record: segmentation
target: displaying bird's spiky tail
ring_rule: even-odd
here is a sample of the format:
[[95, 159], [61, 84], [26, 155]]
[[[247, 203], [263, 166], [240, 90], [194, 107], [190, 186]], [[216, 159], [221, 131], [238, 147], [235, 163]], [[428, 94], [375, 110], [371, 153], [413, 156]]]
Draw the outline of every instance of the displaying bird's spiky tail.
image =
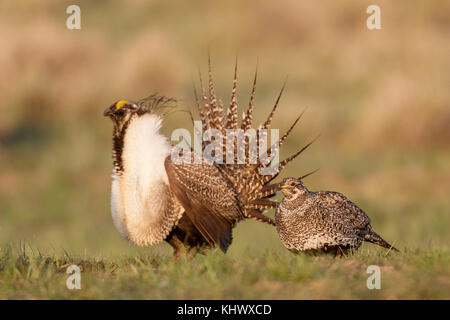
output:
[[[207, 89], [204, 88], [200, 77], [201, 92], [200, 96], [195, 92], [197, 107], [202, 123], [202, 130], [214, 129], [222, 134], [223, 162], [215, 164], [227, 179], [231, 182], [239, 197], [245, 217], [274, 225], [274, 221], [262, 213], [267, 209], [276, 208], [277, 202], [269, 199], [278, 191], [276, 187], [269, 186], [270, 182], [275, 179], [284, 167], [310, 146], [311, 142], [289, 157], [281, 162], [268, 174], [262, 174], [263, 170], [273, 165], [274, 154], [286, 139], [300, 119], [303, 113], [299, 115], [290, 127], [275, 145], [266, 150], [264, 163], [260, 158], [262, 148], [266, 148], [266, 142], [260, 138], [266, 135], [280, 101], [286, 82], [284, 83], [272, 109], [264, 123], [256, 130], [252, 126], [253, 115], [257, 77], [257, 69], [255, 73], [250, 98], [247, 109], [243, 114], [241, 124], [238, 124], [238, 108], [236, 95], [237, 81], [237, 59], [236, 61], [230, 103], [225, 112], [222, 101], [216, 97], [212, 74], [211, 59], [208, 58], [208, 82]], [[246, 134], [243, 141], [238, 142], [239, 137], [234, 138], [231, 142], [227, 142], [226, 136], [227, 130], [235, 130], [240, 129], [244, 134], [250, 130], [256, 131], [256, 157], [249, 146], [255, 147]], [[226, 159], [233, 159], [233, 163], [227, 163]], [[204, 142], [202, 149], [203, 153], [207, 145]], [[256, 163], [251, 160], [256, 158]], [[243, 159], [239, 156], [244, 155]]]
[[394, 247], [386, 241], [371, 228], [370, 228], [365, 232], [364, 236], [364, 240], [371, 243], [376, 244], [380, 246], [388, 249], [393, 250], [397, 252], [401, 252], [396, 248]]

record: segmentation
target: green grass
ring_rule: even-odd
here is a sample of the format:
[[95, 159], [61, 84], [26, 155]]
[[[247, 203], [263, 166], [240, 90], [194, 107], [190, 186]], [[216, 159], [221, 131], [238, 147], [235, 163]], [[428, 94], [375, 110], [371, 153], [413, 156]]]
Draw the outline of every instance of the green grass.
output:
[[[248, 252], [238, 256], [228, 256], [216, 251], [205, 256], [199, 255], [191, 260], [185, 257], [175, 262], [169, 254], [146, 254], [126, 255], [110, 258], [85, 256], [78, 257], [66, 252], [41, 252], [27, 245], [8, 245], [0, 249], [0, 299], [406, 299], [449, 299], [450, 289], [450, 252], [445, 250], [406, 250], [402, 253], [386, 255], [386, 251], [365, 247], [354, 255], [337, 259], [330, 257], [314, 257], [281, 252], [264, 251], [261, 255]], [[68, 265], [77, 264], [81, 269], [81, 290], [67, 290], [66, 281], [69, 276], [66, 272]], [[381, 290], [369, 290], [366, 286], [367, 275], [366, 270], [369, 265], [378, 265], [381, 269]]]
[[[0, 188], [0, 299], [207, 299], [431, 299], [450, 299], [450, 235], [447, 228], [450, 224], [448, 190], [450, 154], [444, 150], [429, 150], [425, 153], [389, 150], [382, 152], [366, 150], [361, 146], [353, 150], [319, 141], [306, 153], [286, 169], [284, 176], [294, 176], [317, 167], [322, 169], [304, 182], [313, 190], [339, 190], [365, 210], [371, 218], [374, 229], [404, 253], [386, 255], [386, 250], [365, 244], [354, 256], [343, 258], [295, 256], [283, 247], [274, 228], [254, 221], [241, 222], [234, 231], [234, 240], [226, 256], [219, 251], [209, 252], [207, 256], [200, 255], [191, 260], [173, 261], [168, 243], [148, 248], [136, 247], [122, 239], [112, 224], [109, 202], [110, 190], [110, 131], [107, 123], [77, 121], [66, 129], [49, 127], [49, 133], [40, 145], [16, 145], [9, 147], [3, 155]], [[66, 269], [71, 263], [82, 267], [82, 290], [68, 290]], [[381, 290], [368, 290], [366, 267], [373, 264], [381, 267]], [[290, 152], [302, 138], [303, 129], [286, 144], [285, 152]], [[101, 137], [94, 143], [91, 137]]]
[[[38, 153], [32, 155], [33, 148], [10, 148], [4, 159], [2, 189], [0, 196], [0, 299], [202, 299], [330, 299], [450, 299], [449, 202], [446, 187], [448, 153], [443, 151], [429, 151], [426, 156], [397, 152], [355, 154], [345, 150], [318, 145], [287, 169], [285, 176], [294, 175], [323, 163], [325, 167], [305, 181], [314, 190], [322, 189], [339, 190], [346, 194], [371, 216], [373, 228], [404, 253], [386, 255], [386, 250], [367, 244], [353, 256], [343, 258], [296, 256], [287, 251], [280, 242], [275, 228], [253, 221], [241, 222], [234, 231], [234, 240], [225, 256], [219, 251], [210, 251], [207, 256], [200, 255], [191, 260], [173, 261], [168, 243], [148, 248], [139, 248], [122, 239], [112, 224], [109, 205], [110, 170], [109, 147], [109, 133], [103, 134], [105, 144], [83, 153], [85, 160], [71, 156], [89, 146], [89, 136], [102, 135], [85, 125], [86, 131], [83, 136], [71, 132], [56, 134], [57, 129]], [[82, 267], [82, 290], [68, 290], [66, 286], [66, 269], [71, 263]], [[367, 265], [379, 265], [382, 271], [382, 290], [366, 289]], [[62, 143], [58, 141], [72, 141], [72, 133], [84, 143]], [[325, 159], [337, 159], [332, 162]]]

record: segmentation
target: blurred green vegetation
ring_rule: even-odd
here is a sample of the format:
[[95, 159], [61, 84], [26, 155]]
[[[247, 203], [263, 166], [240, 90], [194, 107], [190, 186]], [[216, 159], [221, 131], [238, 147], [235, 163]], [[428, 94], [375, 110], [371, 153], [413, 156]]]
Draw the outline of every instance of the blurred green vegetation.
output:
[[[0, 113], [0, 244], [24, 242], [37, 249], [62, 254], [65, 250], [76, 256], [102, 257], [111, 261], [118, 257], [144, 257], [148, 254], [168, 258], [171, 249], [166, 243], [150, 248], [138, 248], [124, 241], [113, 227], [109, 205], [111, 162], [111, 122], [102, 116], [103, 110], [119, 98], [138, 99], [155, 92], [179, 98], [182, 110], [193, 107], [192, 79], [197, 79], [198, 68], [205, 74], [208, 48], [211, 52], [216, 85], [225, 105], [229, 100], [235, 55], [238, 51], [239, 75], [238, 101], [242, 111], [248, 102], [253, 74], [258, 60], [258, 80], [255, 121], [262, 121], [269, 111], [285, 78], [290, 77], [273, 125], [284, 131], [303, 109], [307, 111], [300, 124], [283, 147], [282, 156], [288, 156], [320, 132], [322, 136], [312, 147], [287, 168], [283, 176], [298, 176], [316, 168], [321, 170], [304, 181], [312, 190], [338, 190], [362, 206], [372, 219], [375, 230], [398, 247], [430, 253], [448, 249], [450, 218], [450, 58], [450, 3], [446, 1], [377, 1], [381, 8], [382, 30], [370, 31], [366, 28], [366, 8], [373, 2], [355, 0], [311, 2], [307, 1], [228, 1], [224, 2], [126, 1], [81, 1], [82, 30], [66, 30], [66, 8], [73, 1], [5, 1], [0, 2], [0, 89], [2, 99]], [[234, 233], [234, 242], [229, 251], [230, 262], [250, 254], [257, 263], [266, 263], [264, 254], [285, 255], [274, 228], [251, 221], [239, 224]], [[436, 293], [424, 288], [429, 294], [411, 291], [410, 297], [449, 297], [449, 272], [434, 277]], [[163, 131], [168, 135], [177, 127], [191, 127], [185, 113], [177, 112], [167, 117]], [[16, 287], [6, 297], [35, 297]], [[435, 270], [432, 262], [408, 275], [417, 276], [425, 269]], [[230, 293], [207, 297], [257, 297], [252, 295], [242, 295]], [[294, 257], [286, 259], [300, 268], [303, 260]], [[370, 297], [365, 294], [353, 293], [342, 297]], [[285, 282], [280, 282], [279, 297], [289, 297], [281, 293]], [[212, 260], [227, 259], [214, 252]], [[314, 297], [305, 293], [291, 297]], [[440, 262], [448, 268], [448, 257]]]

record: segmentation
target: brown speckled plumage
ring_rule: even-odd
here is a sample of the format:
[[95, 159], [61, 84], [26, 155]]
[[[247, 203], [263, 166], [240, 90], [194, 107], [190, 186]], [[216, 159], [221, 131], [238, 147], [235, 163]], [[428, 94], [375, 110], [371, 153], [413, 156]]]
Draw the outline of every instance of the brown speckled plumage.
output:
[[[235, 66], [230, 105], [226, 111], [215, 95], [214, 83], [212, 78], [211, 63], [209, 58], [208, 79], [208, 96], [200, 78], [201, 90], [201, 102], [198, 98], [199, 94], [195, 93], [198, 111], [202, 122], [202, 129], [216, 129], [223, 134], [223, 142], [224, 158], [228, 158], [227, 153], [234, 159], [234, 164], [220, 164], [216, 165], [231, 184], [237, 194], [243, 209], [244, 217], [274, 225], [273, 220], [262, 213], [267, 209], [276, 208], [277, 202], [270, 199], [277, 190], [266, 186], [277, 177], [284, 167], [310, 146], [312, 142], [303, 147], [295, 154], [280, 162], [278, 169], [275, 173], [264, 175], [260, 171], [271, 164], [272, 160], [269, 150], [266, 151], [270, 159], [269, 163], [263, 163], [259, 157], [256, 163], [249, 163], [249, 142], [246, 138], [243, 143], [239, 145], [236, 138], [231, 147], [226, 148], [225, 130], [230, 129], [237, 129], [248, 130], [252, 128], [252, 123], [256, 89], [257, 71], [255, 72], [250, 99], [240, 126], [238, 124], [238, 107], [236, 95], [237, 81], [237, 60]], [[282, 87], [273, 107], [266, 120], [259, 127], [263, 129], [269, 129], [286, 84], [286, 81]], [[279, 140], [278, 145], [281, 146], [300, 119], [303, 114], [299, 115], [287, 131]], [[239, 150], [245, 156], [244, 163], [240, 164], [237, 158]], [[260, 140], [257, 140], [257, 153], [260, 154]], [[256, 130], [257, 137], [263, 136], [263, 131]]]
[[225, 253], [232, 240], [232, 227], [244, 217], [237, 195], [231, 184], [213, 164], [204, 163], [198, 164], [190, 163], [185, 163], [175, 164], [168, 156], [165, 161], [165, 166], [171, 189], [186, 211], [187, 218], [189, 218], [209, 245], [213, 246], [217, 244]]
[[[185, 246], [190, 252], [195, 252], [201, 248], [210, 248], [217, 245], [225, 253], [232, 240], [232, 227], [244, 217], [239, 200], [231, 184], [214, 164], [206, 162], [194, 163], [174, 163], [170, 155], [165, 158], [164, 164], [169, 184], [159, 181], [157, 190], [147, 190], [157, 197], [153, 201], [159, 209], [158, 215], [159, 219], [153, 230], [147, 230], [151, 236], [143, 237], [134, 223], [133, 234], [127, 227], [132, 223], [127, 220], [125, 215], [121, 218], [125, 226], [124, 231], [126, 238], [139, 245], [152, 245], [163, 239], [175, 248], [175, 256], [179, 257]], [[114, 122], [113, 145], [114, 175], [120, 179], [126, 175], [123, 154], [126, 144], [126, 135], [131, 124], [140, 118], [152, 114], [160, 114], [168, 102], [173, 102], [173, 100], [153, 95], [137, 103], [125, 101], [120, 108], [116, 107], [118, 101], [105, 111], [105, 115], [110, 117]], [[128, 183], [123, 183], [125, 189], [130, 188]], [[151, 214], [151, 208], [143, 210]], [[185, 211], [180, 214], [179, 206]], [[189, 155], [194, 157], [194, 152]]]
[[[212, 75], [211, 64], [209, 60], [207, 90], [201, 85], [200, 99], [196, 94], [197, 105], [202, 124], [202, 130], [215, 129], [223, 134], [223, 151], [234, 152], [234, 164], [201, 162], [189, 163], [175, 163], [170, 156], [164, 156], [162, 161], [152, 160], [153, 165], [164, 162], [164, 166], [143, 179], [140, 171], [151, 172], [142, 168], [153, 168], [145, 162], [139, 162], [128, 171], [133, 173], [131, 178], [125, 179], [131, 160], [152, 158], [153, 150], [152, 140], [142, 140], [143, 134], [131, 129], [141, 118], [153, 125], [162, 119], [167, 108], [172, 108], [175, 100], [153, 95], [135, 103], [131, 101], [123, 100], [118, 101], [105, 110], [104, 115], [110, 117], [114, 123], [113, 142], [114, 173], [113, 178], [114, 193], [112, 210], [115, 223], [122, 235], [137, 244], [144, 245], [153, 245], [165, 239], [174, 249], [177, 257], [186, 248], [194, 252], [203, 247], [210, 248], [218, 245], [225, 253], [232, 240], [232, 228], [241, 220], [248, 218], [274, 225], [274, 221], [263, 214], [264, 210], [276, 207], [277, 202], [271, 200], [277, 189], [268, 185], [280, 172], [291, 161], [307, 148], [310, 144], [280, 163], [278, 171], [270, 175], [262, 175], [260, 171], [271, 164], [260, 162], [250, 164], [248, 139], [243, 145], [239, 144], [239, 148], [245, 148], [245, 160], [242, 165], [237, 162], [238, 143], [236, 139], [230, 148], [226, 149], [225, 130], [240, 128], [244, 130], [251, 130], [256, 87], [256, 73], [254, 78], [250, 101], [240, 126], [238, 124], [236, 91], [237, 85], [237, 64], [235, 68], [230, 105], [226, 111], [216, 95]], [[284, 84], [282, 89], [268, 118], [260, 127], [264, 129], [269, 129], [284, 88]], [[167, 180], [155, 182], [152, 178], [165, 170]], [[300, 116], [279, 141], [279, 146], [283, 143], [298, 121]], [[124, 151], [129, 145], [134, 146], [133, 152], [128, 152], [128, 163], [124, 156]], [[135, 195], [138, 191], [146, 195], [136, 203]], [[158, 126], [151, 139], [161, 139]], [[154, 223], [150, 229], [140, 222], [147, 223], [150, 217]], [[149, 181], [154, 182], [151, 190], [142, 184]], [[164, 197], [159, 197], [156, 191], [151, 192], [154, 188], [164, 193]], [[140, 131], [147, 134], [145, 127], [138, 125]], [[202, 153], [208, 144], [203, 140]], [[128, 138], [130, 130], [134, 132], [132, 138]], [[154, 150], [155, 160], [159, 150]], [[118, 187], [125, 196], [117, 192]], [[258, 154], [261, 146], [257, 143]], [[149, 193], [153, 200], [148, 201]], [[160, 147], [166, 145], [160, 141]], [[167, 143], [168, 148], [175, 149]], [[137, 139], [141, 145], [136, 144]]]
[[286, 197], [278, 204], [275, 214], [276, 227], [282, 242], [287, 249], [296, 252], [316, 252], [320, 251], [333, 252], [337, 254], [344, 253], [352, 249], [358, 249], [363, 241], [371, 242], [390, 249], [398, 251], [374, 232], [370, 224], [370, 219], [362, 210], [340, 193], [328, 191], [310, 192], [299, 179], [291, 178], [286, 178], [278, 186]]

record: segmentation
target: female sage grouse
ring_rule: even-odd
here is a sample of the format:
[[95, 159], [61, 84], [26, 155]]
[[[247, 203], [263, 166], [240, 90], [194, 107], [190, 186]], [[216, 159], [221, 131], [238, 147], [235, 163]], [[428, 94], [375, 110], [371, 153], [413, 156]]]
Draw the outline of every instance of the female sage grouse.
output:
[[276, 227], [282, 242], [286, 248], [294, 252], [331, 252], [337, 255], [344, 254], [353, 249], [358, 249], [364, 240], [392, 250], [399, 251], [374, 232], [370, 224], [370, 219], [362, 210], [340, 193], [327, 191], [310, 192], [298, 178], [285, 178], [278, 186], [286, 197], [279, 203], [275, 213], [275, 219]]
[[[194, 253], [201, 247], [213, 247], [217, 245], [225, 252], [232, 241], [232, 228], [244, 218], [250, 218], [274, 225], [273, 221], [261, 213], [266, 209], [276, 207], [276, 202], [269, 199], [277, 191], [275, 187], [267, 186], [285, 166], [303, 151], [309, 144], [293, 155], [280, 163], [277, 172], [269, 175], [261, 175], [260, 171], [268, 163], [249, 163], [247, 142], [238, 147], [236, 139], [231, 149], [236, 161], [236, 150], [244, 147], [246, 156], [244, 163], [224, 164], [201, 161], [192, 163], [175, 163], [170, 156], [174, 148], [160, 131], [167, 106], [173, 105], [174, 100], [154, 95], [137, 102], [122, 100], [118, 101], [105, 110], [104, 114], [113, 121], [113, 171], [111, 205], [114, 224], [123, 237], [138, 245], [149, 246], [157, 244], [164, 240], [173, 247], [175, 256], [179, 257], [185, 247]], [[216, 97], [209, 63], [209, 76], [208, 91], [202, 88], [201, 101], [196, 100], [203, 130], [212, 129], [224, 132], [228, 129], [238, 129], [236, 90], [237, 74], [235, 66], [234, 78], [230, 104], [226, 113], [221, 102]], [[255, 77], [251, 98], [240, 128], [244, 130], [251, 128], [256, 76]], [[281, 94], [264, 124], [259, 127], [268, 130]], [[280, 140], [279, 145], [283, 142], [297, 121]], [[192, 150], [188, 157], [195, 158]], [[207, 147], [203, 143], [202, 152]]]

